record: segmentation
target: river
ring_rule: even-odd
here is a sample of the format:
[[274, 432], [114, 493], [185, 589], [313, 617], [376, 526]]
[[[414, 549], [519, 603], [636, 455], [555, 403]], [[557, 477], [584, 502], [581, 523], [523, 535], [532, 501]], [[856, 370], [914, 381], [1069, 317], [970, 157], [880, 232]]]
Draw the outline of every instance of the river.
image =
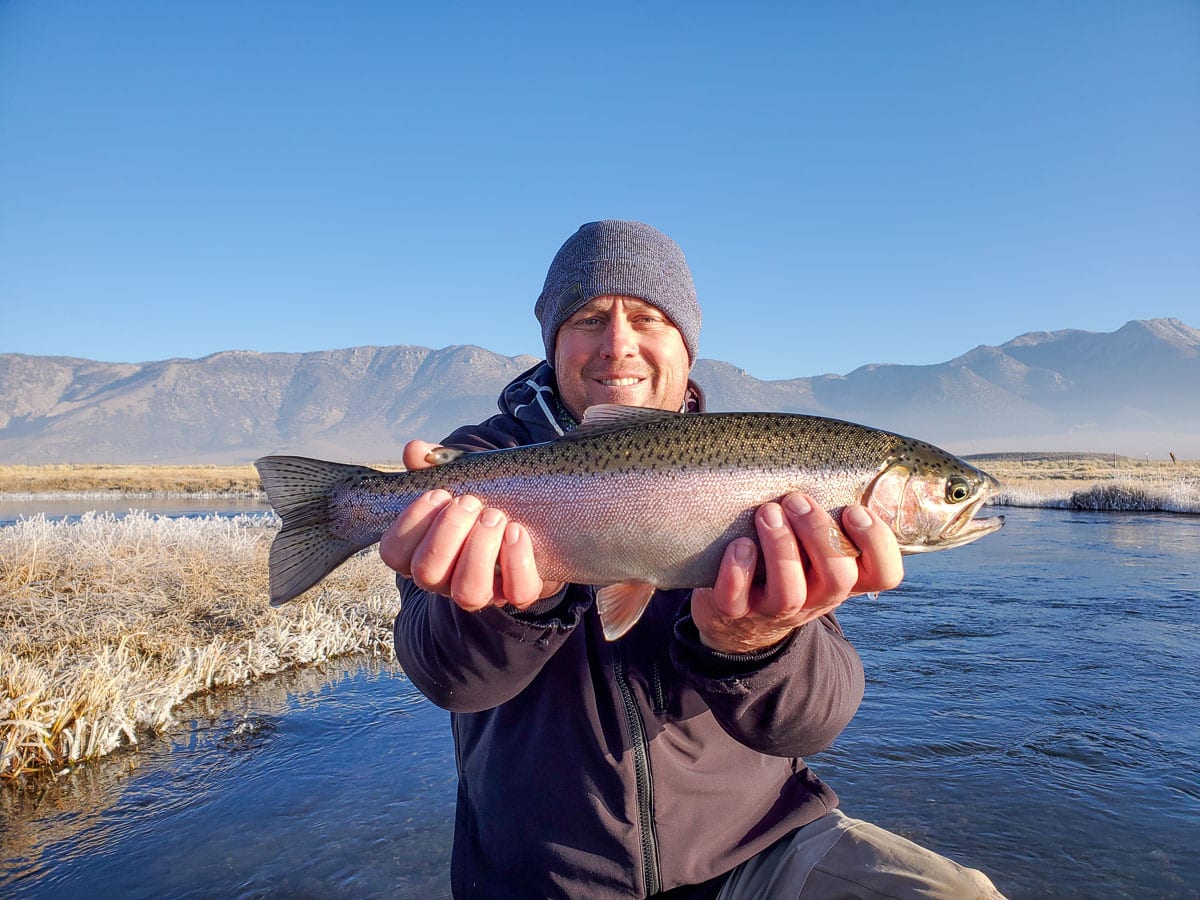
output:
[[[808, 761], [837, 790], [847, 813], [878, 823], [988, 872], [1009, 897], [1200, 897], [1200, 516], [1015, 509], [1002, 531], [962, 550], [908, 558], [905, 584], [878, 599], [856, 598], [844, 607], [840, 620], [864, 658], [869, 681], [863, 707], [834, 747]], [[353, 661], [297, 673], [196, 702], [188, 711], [190, 726], [57, 780], [37, 792], [0, 791], [0, 897], [40, 898], [98, 895], [120, 897], [445, 897], [456, 778], [446, 714], [427, 703], [396, 669]]]

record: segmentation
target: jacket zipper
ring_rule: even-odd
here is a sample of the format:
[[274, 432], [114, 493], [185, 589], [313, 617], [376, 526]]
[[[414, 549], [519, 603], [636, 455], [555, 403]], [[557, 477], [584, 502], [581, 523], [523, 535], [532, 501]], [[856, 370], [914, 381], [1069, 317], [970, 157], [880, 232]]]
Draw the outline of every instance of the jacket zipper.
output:
[[633, 758], [635, 769], [638, 819], [642, 857], [642, 865], [646, 895], [651, 895], [659, 892], [661, 883], [658, 858], [658, 849], [653, 816], [653, 787], [649, 762], [649, 750], [643, 720], [634, 698], [625, 670], [620, 645], [616, 644], [614, 648], [614, 673], [624, 706], [631, 739]]

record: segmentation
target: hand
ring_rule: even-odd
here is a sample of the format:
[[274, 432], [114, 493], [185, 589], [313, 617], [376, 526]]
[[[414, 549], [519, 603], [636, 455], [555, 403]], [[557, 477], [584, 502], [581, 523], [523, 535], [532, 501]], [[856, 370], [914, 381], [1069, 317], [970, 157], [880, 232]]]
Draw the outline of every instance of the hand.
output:
[[[419, 588], [449, 597], [464, 610], [475, 611], [490, 605], [511, 605], [521, 610], [561, 590], [561, 584], [542, 581], [537, 572], [530, 535], [522, 525], [509, 521], [501, 510], [486, 507], [473, 495], [454, 496], [440, 488], [423, 494], [407, 508], [380, 539], [380, 556], [386, 564], [402, 575], [412, 579]], [[405, 445], [403, 459], [406, 468], [412, 470], [430, 467], [425, 456], [439, 445], [413, 440]]]
[[[845, 535], [826, 512], [801, 493], [792, 493], [780, 503], [767, 503], [758, 509], [755, 520], [766, 578], [764, 583], [753, 583], [758, 554], [753, 540], [740, 537], [727, 547], [713, 588], [693, 590], [691, 612], [702, 642], [714, 650], [731, 653], [753, 652], [779, 643], [798, 627], [837, 608], [851, 594], [888, 590], [898, 585], [904, 576], [902, 559], [892, 530], [863, 506], [846, 507], [841, 517]], [[847, 535], [853, 544], [844, 543]]]

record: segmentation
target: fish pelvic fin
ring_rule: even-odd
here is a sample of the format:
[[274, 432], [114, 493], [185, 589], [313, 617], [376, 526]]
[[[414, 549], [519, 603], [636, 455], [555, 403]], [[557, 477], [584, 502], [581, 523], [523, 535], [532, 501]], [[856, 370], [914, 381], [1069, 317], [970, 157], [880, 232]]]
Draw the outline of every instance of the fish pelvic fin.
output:
[[613, 641], [621, 637], [632, 628], [641, 617], [647, 607], [656, 588], [653, 584], [642, 582], [623, 582], [602, 587], [597, 590], [596, 597], [597, 607], [606, 640]]
[[268, 565], [271, 605], [277, 606], [287, 603], [319, 582], [356, 552], [370, 545], [346, 540], [333, 531], [333, 512], [330, 505], [336, 488], [351, 479], [378, 472], [367, 467], [342, 464], [296, 456], [268, 456], [254, 461], [270, 503], [282, 520], [282, 526], [270, 549]]

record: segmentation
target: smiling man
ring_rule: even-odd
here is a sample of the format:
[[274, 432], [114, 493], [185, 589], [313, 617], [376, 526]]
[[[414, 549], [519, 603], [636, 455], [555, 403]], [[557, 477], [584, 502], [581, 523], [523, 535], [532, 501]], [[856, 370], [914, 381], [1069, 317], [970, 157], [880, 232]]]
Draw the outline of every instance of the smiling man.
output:
[[[730, 543], [711, 589], [657, 591], [641, 619], [621, 639], [606, 641], [591, 586], [542, 581], [527, 530], [477, 499], [434, 490], [409, 506], [380, 542], [381, 557], [398, 572], [403, 601], [395, 627], [396, 654], [413, 684], [451, 713], [459, 781], [452, 869], [452, 888], [457, 897], [687, 898], [904, 897], [999, 897], [986, 876], [837, 810], [837, 796], [807, 768], [802, 757], [829, 747], [857, 710], [864, 686], [862, 663], [832, 614], [851, 594], [895, 588], [904, 572], [892, 530], [862, 506], [846, 508], [838, 523], [805, 496], [795, 493], [763, 505], [756, 514], [757, 543], [745, 537]], [[499, 416], [457, 430], [442, 443], [457, 450], [486, 450], [551, 440], [577, 427], [587, 408], [604, 402], [700, 413], [704, 396], [688, 376], [697, 354], [701, 316], [685, 255], [669, 237], [640, 222], [604, 221], [583, 225], [557, 252], [536, 305], [547, 360], [515, 379], [501, 394]], [[410, 468], [424, 467], [431, 443], [410, 442], [403, 457]], [[860, 553], [831, 552], [831, 532], [840, 527]]]

